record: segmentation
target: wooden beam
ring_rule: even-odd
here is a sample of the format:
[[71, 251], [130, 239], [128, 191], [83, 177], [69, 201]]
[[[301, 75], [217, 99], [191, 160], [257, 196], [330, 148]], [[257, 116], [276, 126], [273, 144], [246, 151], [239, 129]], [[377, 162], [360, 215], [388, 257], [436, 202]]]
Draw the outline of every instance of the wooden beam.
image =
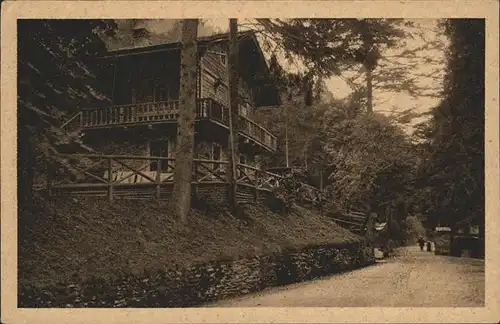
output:
[[[116, 184], [121, 183], [125, 180], [134, 176], [135, 175], [137, 175], [138, 174], [134, 172], [120, 179], [117, 179], [115, 182]], [[147, 163], [143, 165], [137, 170], [141, 171], [145, 168], [149, 166], [150, 164], [151, 163]]]
[[[75, 158], [101, 158], [105, 159], [109, 158], [113, 159], [130, 160], [157, 160], [159, 159], [163, 161], [175, 161], [175, 158], [171, 158], [158, 156], [131, 155], [117, 155], [95, 154], [58, 154], [62, 157]], [[220, 160], [200, 159], [194, 159], [195, 162], [207, 163], [218, 164], [229, 164], [229, 162]]]
[[[155, 181], [156, 180], [152, 178], [138, 170], [117, 159], [112, 159], [118, 163], [131, 171], [135, 172], [135, 173], [140, 175], [145, 178], [154, 183]], [[111, 160], [111, 158], [109, 159]]]

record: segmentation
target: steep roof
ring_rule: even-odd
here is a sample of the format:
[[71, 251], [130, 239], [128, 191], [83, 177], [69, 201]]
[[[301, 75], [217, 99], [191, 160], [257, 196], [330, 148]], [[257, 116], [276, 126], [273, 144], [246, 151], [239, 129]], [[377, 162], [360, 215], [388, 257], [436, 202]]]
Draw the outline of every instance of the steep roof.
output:
[[[158, 51], [166, 51], [174, 49], [180, 49], [181, 43], [180, 41], [170, 42], [161, 44], [128, 48], [122, 48], [114, 50], [109, 50], [107, 55], [104, 57], [110, 56], [114, 57], [118, 55], [130, 55], [148, 53]], [[198, 46], [202, 47], [216, 43], [226, 41], [228, 41], [229, 37], [229, 33], [221, 33], [208, 36], [202, 36], [197, 38]], [[252, 31], [244, 31], [240, 32], [239, 31], [237, 36], [240, 41], [244, 40], [248, 37], [255, 37], [255, 33]]]

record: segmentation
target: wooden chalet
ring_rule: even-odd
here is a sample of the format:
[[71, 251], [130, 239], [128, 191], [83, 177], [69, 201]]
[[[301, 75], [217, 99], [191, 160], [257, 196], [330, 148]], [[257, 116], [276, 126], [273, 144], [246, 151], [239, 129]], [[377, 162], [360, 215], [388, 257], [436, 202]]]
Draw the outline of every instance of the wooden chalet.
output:
[[[129, 154], [173, 157], [175, 150], [179, 104], [180, 74], [180, 42], [154, 46], [113, 51], [98, 60], [101, 76], [111, 87], [108, 92], [113, 101], [110, 105], [97, 107], [85, 107], [75, 119], [84, 133], [85, 142], [100, 152], [108, 154]], [[228, 120], [228, 107], [229, 101], [227, 60], [228, 34], [199, 38], [198, 44], [199, 54], [197, 92], [198, 104], [196, 115], [196, 133], [197, 157], [206, 159], [223, 160], [227, 156]], [[275, 152], [277, 145], [276, 137], [252, 119], [254, 110], [264, 106], [277, 106], [279, 97], [277, 90], [272, 82], [267, 65], [257, 41], [253, 33], [239, 33], [240, 95], [239, 99], [241, 160], [250, 165], [258, 165], [254, 158], [264, 152]]]
[[[85, 167], [79, 167], [83, 178], [68, 180], [66, 176], [60, 181], [50, 181], [50, 192], [60, 195], [65, 194], [107, 196], [111, 199], [118, 198], [165, 197], [171, 192], [175, 165], [177, 122], [179, 112], [180, 66], [180, 42], [139, 48], [117, 50], [95, 60], [99, 67], [99, 78], [108, 86], [111, 103], [85, 107], [63, 126], [67, 132], [80, 132], [83, 142], [92, 149], [94, 154], [72, 155], [69, 160], [79, 159], [87, 161]], [[229, 102], [227, 58], [229, 45], [228, 33], [198, 39], [198, 70], [196, 90], [198, 100], [195, 127], [195, 158], [193, 178], [194, 192], [201, 195], [227, 190], [229, 119]], [[279, 93], [271, 78], [269, 69], [254, 32], [242, 32], [238, 34], [239, 49], [238, 53], [239, 85], [239, 141], [238, 188], [241, 202], [257, 198], [259, 191], [268, 191], [279, 185], [280, 175], [260, 170], [260, 157], [264, 154], [271, 154], [277, 150], [277, 138], [265, 128], [253, 120], [255, 109], [279, 105]], [[319, 201], [317, 189], [303, 184], [304, 196], [311, 201]]]

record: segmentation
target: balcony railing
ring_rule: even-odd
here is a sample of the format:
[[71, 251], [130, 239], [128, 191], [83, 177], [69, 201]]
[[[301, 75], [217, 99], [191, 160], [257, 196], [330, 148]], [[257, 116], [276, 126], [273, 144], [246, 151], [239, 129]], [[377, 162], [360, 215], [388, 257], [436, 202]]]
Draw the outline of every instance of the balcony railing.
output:
[[179, 110], [179, 101], [166, 101], [164, 102], [141, 103], [125, 105], [113, 106], [106, 109], [88, 109], [82, 111], [81, 124], [82, 128], [90, 128], [106, 126], [120, 125], [135, 124], [144, 122], [161, 121], [175, 120], [178, 118]]
[[[82, 111], [80, 120], [82, 128], [97, 128], [115, 126], [123, 126], [140, 124], [145, 123], [164, 122], [168, 121], [173, 122], [177, 121], [179, 114], [179, 101], [165, 101], [161, 102], [141, 103], [125, 105], [113, 106], [106, 109], [95, 108]], [[229, 108], [226, 106], [210, 98], [205, 98], [198, 101], [196, 116], [196, 120], [209, 119], [217, 121], [227, 126], [229, 125]], [[246, 117], [240, 115], [239, 122], [240, 131], [244, 134], [273, 150], [277, 150], [277, 141], [276, 137], [263, 127]]]
[[[277, 150], [277, 141], [276, 137], [263, 127], [247, 117], [240, 115], [239, 118], [239, 127], [241, 132], [259, 142], [274, 150]], [[223, 105], [212, 99], [201, 99], [197, 109], [197, 119], [208, 118], [222, 122], [225, 126], [229, 125], [229, 109], [227, 106]]]
[[275, 150], [277, 149], [277, 141], [276, 137], [263, 127], [248, 118], [244, 116], [240, 116], [239, 127], [240, 125], [240, 131], [256, 139], [272, 149]]

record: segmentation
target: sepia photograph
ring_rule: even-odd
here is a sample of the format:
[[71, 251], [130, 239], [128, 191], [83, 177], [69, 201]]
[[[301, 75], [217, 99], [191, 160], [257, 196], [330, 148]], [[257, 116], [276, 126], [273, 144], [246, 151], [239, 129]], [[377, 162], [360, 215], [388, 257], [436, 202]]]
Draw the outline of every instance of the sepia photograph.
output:
[[[15, 18], [15, 97], [13, 146], [12, 195], [16, 224], [10, 224], [18, 243], [10, 242], [17, 253], [17, 278], [10, 278], [18, 309], [176, 309], [301, 308], [421, 308], [484, 308], [486, 304], [486, 240], [489, 234], [486, 213], [486, 64], [487, 18], [310, 17], [256, 18], [241, 17], [117, 18], [99, 17]], [[2, 153], [2, 206], [5, 200], [5, 157]], [[2, 115], [2, 136], [6, 121]]]

